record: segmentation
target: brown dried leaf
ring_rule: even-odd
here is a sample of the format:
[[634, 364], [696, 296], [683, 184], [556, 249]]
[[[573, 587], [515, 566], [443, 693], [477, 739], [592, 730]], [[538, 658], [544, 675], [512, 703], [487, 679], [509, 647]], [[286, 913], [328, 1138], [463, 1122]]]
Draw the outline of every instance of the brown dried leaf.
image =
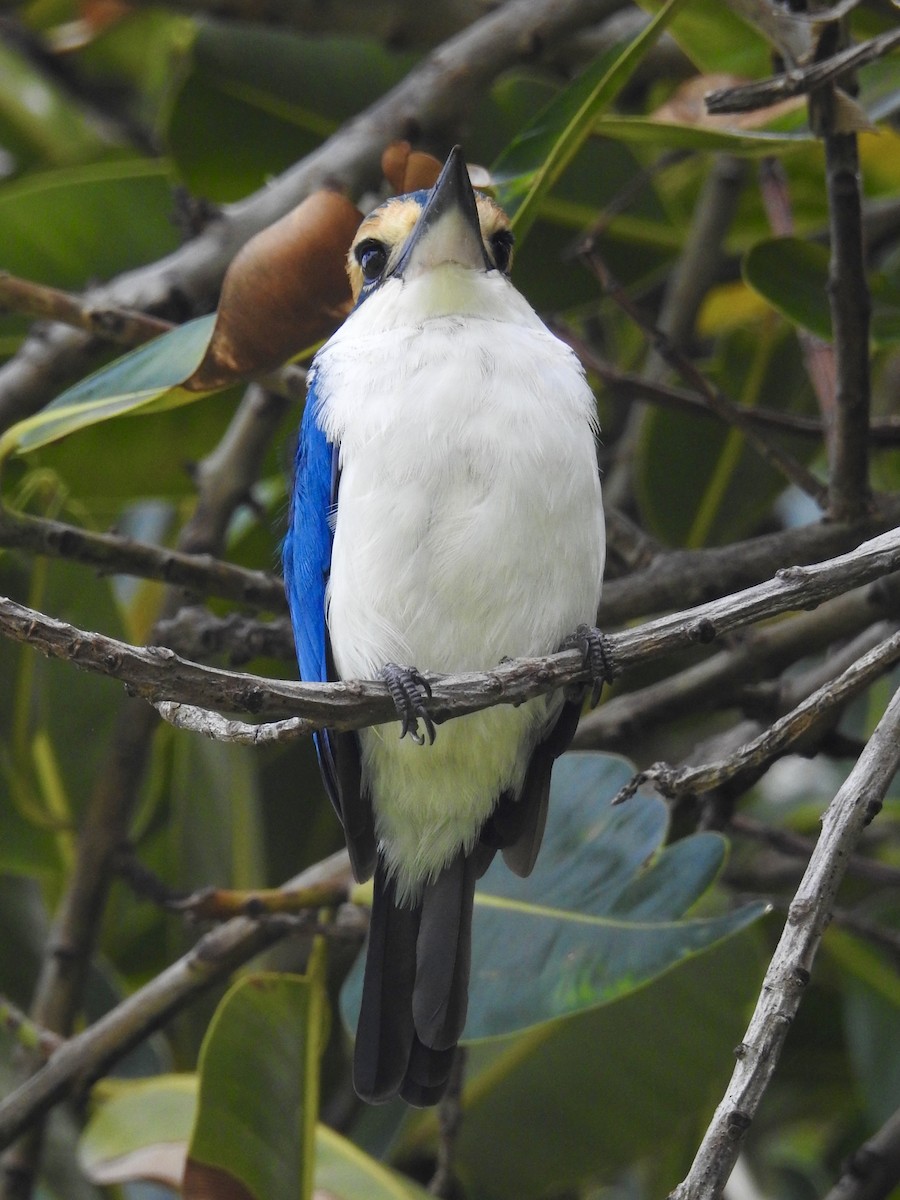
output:
[[225, 275], [214, 331], [203, 361], [184, 386], [191, 390], [210, 390], [273, 369], [329, 334], [348, 313], [352, 302], [346, 271], [346, 253], [362, 217], [357, 208], [340, 193], [323, 190], [312, 194], [295, 209], [251, 239], [237, 254]]
[[182, 1189], [183, 1200], [258, 1200], [241, 1181], [225, 1170], [188, 1159]]
[[709, 129], [732, 130], [750, 130], [764, 126], [776, 117], [801, 107], [806, 101], [801, 97], [791, 98], [767, 107], [744, 113], [709, 113], [706, 108], [705, 97], [709, 92], [736, 87], [747, 82], [745, 78], [723, 73], [715, 73], [693, 77], [682, 83], [663, 105], [650, 115], [652, 120]]
[[395, 193], [399, 195], [418, 190], [429, 189], [435, 184], [443, 164], [436, 158], [428, 153], [412, 150], [408, 141], [397, 141], [388, 145], [383, 153], [381, 163], [384, 176]]
[[411, 144], [407, 141], [395, 141], [388, 144], [382, 154], [381, 165], [383, 175], [395, 193], [399, 194], [403, 192], [403, 185], [407, 163], [411, 153]]

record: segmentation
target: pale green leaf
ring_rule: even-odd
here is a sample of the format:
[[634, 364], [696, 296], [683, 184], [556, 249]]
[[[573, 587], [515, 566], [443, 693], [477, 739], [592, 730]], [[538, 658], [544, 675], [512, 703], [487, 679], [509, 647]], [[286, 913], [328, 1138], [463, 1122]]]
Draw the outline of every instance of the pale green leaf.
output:
[[41, 412], [16, 424], [0, 440], [0, 461], [13, 452], [25, 453], [96, 423], [149, 408], [194, 402], [206, 393], [185, 390], [179, 386], [192, 374], [201, 361], [208, 345], [215, 321], [214, 313], [182, 325], [138, 348], [65, 391]]

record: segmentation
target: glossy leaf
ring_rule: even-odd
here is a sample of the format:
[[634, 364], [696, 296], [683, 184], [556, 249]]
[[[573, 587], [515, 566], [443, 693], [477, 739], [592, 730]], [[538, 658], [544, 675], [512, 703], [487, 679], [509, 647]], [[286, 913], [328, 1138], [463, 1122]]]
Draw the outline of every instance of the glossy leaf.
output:
[[0, 460], [15, 451], [24, 453], [49, 443], [87, 426], [145, 408], [155, 401], [162, 400], [168, 405], [195, 402], [203, 393], [186, 391], [179, 386], [196, 370], [207, 348], [215, 322], [214, 314], [190, 321], [138, 348], [68, 389], [41, 412], [14, 425], [0, 440]]
[[156, 1076], [142, 1080], [106, 1082], [98, 1091], [99, 1100], [79, 1144], [79, 1165], [87, 1177], [96, 1184], [107, 1185], [137, 1180], [152, 1181], [180, 1188], [184, 1168], [187, 1144], [197, 1111], [198, 1079], [193, 1074]]
[[[635, 484], [642, 517], [649, 529], [666, 544], [697, 547], [748, 535], [784, 488], [784, 478], [749, 445], [743, 435], [716, 418], [655, 407], [647, 413], [641, 429], [640, 448], [635, 470]], [[799, 347], [787, 327], [764, 314], [761, 321], [748, 321], [720, 341], [717, 357], [705, 366], [712, 383], [721, 387], [733, 402], [750, 409], [760, 403], [779, 411], [812, 414], [814, 402]], [[779, 434], [780, 443], [802, 461], [816, 453], [816, 441]], [[690, 461], [691, 471], [683, 470], [683, 463]]]
[[325, 1125], [319, 1125], [316, 1137], [316, 1170], [315, 1175], [316, 1193], [337, 1200], [424, 1200], [430, 1194], [410, 1179], [395, 1172]]
[[793, 128], [794, 122], [788, 123], [785, 129], [763, 129], [751, 130], [714, 128], [649, 118], [610, 115], [600, 117], [596, 124], [597, 134], [637, 145], [645, 145], [672, 150], [678, 149], [702, 152], [719, 152], [758, 157], [810, 143], [814, 140], [807, 129]]
[[600, 113], [615, 99], [656, 39], [661, 34], [683, 0], [668, 0], [664, 7], [635, 39], [622, 50], [618, 47], [601, 58], [560, 95], [554, 98], [532, 123], [526, 127], [494, 163], [491, 174], [497, 183], [497, 199], [509, 215], [518, 236], [522, 240], [536, 218], [538, 206], [590, 135]]
[[[677, 16], [670, 29], [670, 34], [701, 73], [725, 72], [750, 78], [763, 77], [771, 72], [771, 51], [765, 39], [753, 25], [739, 16], [734, 6], [724, 5], [718, 0], [692, 0]], [[642, 7], [654, 14], [660, 10], [663, 0], [641, 0]]]
[[0, 45], [0, 145], [14, 156], [14, 165], [17, 169], [35, 165], [46, 167], [66, 166], [110, 154], [115, 146], [60, 87], [13, 48], [13, 39]]
[[210, 1174], [234, 1180], [253, 1200], [311, 1200], [314, 1163], [314, 1137], [318, 1113], [319, 1059], [324, 1042], [324, 942], [315, 944], [304, 977], [260, 973], [242, 978], [224, 997], [209, 1028], [201, 1052], [199, 1106], [190, 1142], [184, 1188], [186, 1200], [204, 1195], [203, 1182]]
[[[686, 961], [648, 985], [605, 1006], [510, 1037], [473, 1043], [467, 1049], [464, 1101], [466, 1116], [458, 1141], [457, 1168], [467, 1191], [500, 1200], [583, 1191], [614, 1178], [624, 1169], [645, 1157], [657, 1166], [660, 1178], [650, 1195], [665, 1195], [688, 1167], [694, 1147], [733, 1068], [733, 1048], [739, 1041], [764, 968], [756, 934], [747, 930]], [[397, 1163], [415, 1162], [434, 1149], [438, 1127], [434, 1112], [413, 1112], [398, 1104], [392, 1111], [366, 1109], [353, 1133], [368, 1148], [386, 1148]], [[380, 1128], [391, 1115], [394, 1119], [388, 1141]]]
[[[680, 962], [744, 928], [765, 910], [759, 904], [707, 918], [685, 918], [686, 911], [708, 889], [724, 860], [725, 842], [715, 834], [698, 834], [662, 851], [668, 825], [667, 808], [658, 798], [639, 795], [623, 806], [612, 808], [609, 802], [634, 771], [625, 760], [597, 753], [569, 753], [554, 768], [547, 830], [535, 870], [527, 880], [517, 880], [498, 858], [480, 884], [476, 897], [468, 1021], [464, 1036], [466, 1042], [505, 1035], [601, 1006], [642, 986]], [[342, 992], [342, 1010], [351, 1029], [355, 1023], [362, 983], [362, 963], [358, 961]]]

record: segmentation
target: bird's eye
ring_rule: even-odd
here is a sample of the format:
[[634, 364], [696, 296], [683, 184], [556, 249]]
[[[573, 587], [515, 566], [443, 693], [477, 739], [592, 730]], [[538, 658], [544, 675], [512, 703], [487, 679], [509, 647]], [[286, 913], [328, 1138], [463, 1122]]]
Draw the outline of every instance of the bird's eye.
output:
[[510, 229], [501, 229], [492, 234], [489, 240], [496, 268], [505, 274], [509, 273], [514, 242], [514, 235]]
[[373, 283], [382, 275], [387, 262], [387, 249], [384, 244], [374, 239], [365, 239], [355, 249], [355, 256], [361, 268], [365, 283]]

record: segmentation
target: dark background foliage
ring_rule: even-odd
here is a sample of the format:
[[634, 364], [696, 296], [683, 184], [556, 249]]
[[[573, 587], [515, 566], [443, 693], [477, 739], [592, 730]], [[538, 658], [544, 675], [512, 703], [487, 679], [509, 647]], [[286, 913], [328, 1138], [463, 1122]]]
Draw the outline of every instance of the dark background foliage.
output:
[[[812, 936], [806, 971], [827, 915], [831, 920], [774, 1075], [764, 1077], [727, 1196], [831, 1196], [849, 1155], [876, 1138], [839, 1195], [888, 1196], [900, 1173], [900, 980], [897, 724], [897, 534], [876, 551], [855, 548], [899, 525], [900, 153], [896, 8], [882, 0], [792, 16], [775, 3], [686, 0], [665, 8], [606, 0], [309, 4], [32, 0], [3, 3], [0, 24], [0, 621], [0, 989], [9, 1036], [0, 1041], [4, 1197], [168, 1196], [191, 1150], [184, 1195], [305, 1196], [315, 1184], [338, 1196], [417, 1195], [415, 1179], [448, 1196], [509, 1197], [663, 1196], [688, 1173], [727, 1081], [783, 926], [833, 796], [841, 813], [884, 798], [877, 820], [819, 844], [846, 876], [836, 901], [821, 888], [791, 923]], [[473, 1030], [504, 1034], [468, 1047], [460, 1115], [360, 1109], [351, 1093], [338, 994], [364, 934], [365, 896], [349, 892], [339, 827], [323, 795], [309, 739], [271, 721], [322, 717], [308, 694], [277, 687], [297, 677], [276, 569], [308, 349], [340, 317], [314, 250], [339, 260], [345, 210], [280, 229], [259, 268], [274, 311], [310, 315], [283, 371], [258, 358], [258, 381], [186, 387], [208, 344], [226, 269], [246, 241], [325, 185], [365, 210], [399, 183], [381, 167], [385, 146], [400, 140], [441, 157], [458, 141], [517, 222], [516, 286], [582, 357], [597, 395], [611, 556], [599, 624], [613, 635], [623, 672], [575, 738], [585, 757], [558, 772], [554, 825], [538, 892], [514, 892], [532, 931], [486, 887], [483, 944], [544, 948], [571, 925], [584, 970], [517, 987], [515, 953], [498, 967], [514, 1016], [475, 986]], [[295, 917], [235, 918], [225, 895], [175, 911], [171, 901], [205, 888], [274, 888], [300, 873], [306, 892]], [[244, 336], [265, 342], [272, 325], [240, 288], [219, 314], [251, 319]], [[357, 726], [389, 715], [380, 688], [333, 708]], [[126, 652], [151, 643], [228, 672], [222, 685], [151, 652]], [[436, 712], [485, 701], [472, 680], [435, 693]], [[612, 811], [607, 803], [637, 770], [665, 761], [634, 800]], [[789, 597], [784, 567], [823, 562]], [[540, 688], [534, 667], [511, 665], [509, 687]], [[732, 112], [709, 113], [703, 95], [725, 88]], [[716, 1195], [731, 1165], [713, 1179], [679, 1195]], [[658, 939], [659, 960], [638, 969], [644, 939]], [[623, 861], [619, 892], [591, 893]], [[853, 47], [863, 52], [856, 71], [834, 67]], [[684, 610], [717, 601], [702, 625]], [[235, 670], [264, 679], [250, 696]]]

